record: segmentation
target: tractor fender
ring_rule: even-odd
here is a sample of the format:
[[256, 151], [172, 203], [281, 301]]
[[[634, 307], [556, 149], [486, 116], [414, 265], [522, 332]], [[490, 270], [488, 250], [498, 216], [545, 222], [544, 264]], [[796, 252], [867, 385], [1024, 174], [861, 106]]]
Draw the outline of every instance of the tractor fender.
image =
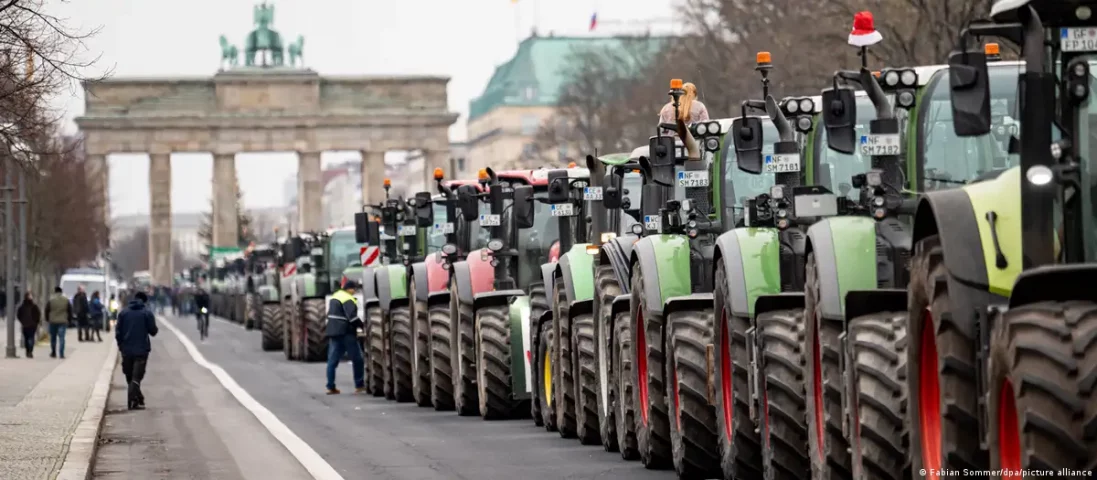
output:
[[877, 238], [876, 221], [869, 217], [844, 216], [824, 219], [809, 227], [806, 253], [814, 253], [820, 288], [819, 306], [823, 316], [829, 319], [840, 320], [844, 319], [845, 292], [852, 290], [871, 290], [877, 288], [877, 259], [876, 242]]
[[713, 310], [713, 293], [696, 293], [689, 295], [672, 297], [667, 299], [663, 310], [663, 315], [668, 316], [673, 313], [680, 311], [696, 311]]
[[529, 360], [532, 354], [531, 335], [530, 301], [529, 297], [523, 294], [514, 298], [510, 305], [509, 313], [511, 349], [511, 365], [512, 393], [518, 398], [528, 398], [532, 390], [532, 381], [531, 366]]
[[474, 311], [481, 308], [493, 306], [508, 305], [513, 297], [525, 295], [525, 291], [515, 289], [513, 290], [503, 290], [484, 292], [473, 295], [472, 303]]
[[754, 316], [763, 314], [768, 312], [780, 310], [803, 310], [805, 303], [805, 295], [801, 292], [788, 292], [784, 293], [765, 295], [759, 295], [755, 301], [754, 310]]
[[908, 305], [907, 291], [902, 289], [877, 289], [875, 290], [855, 290], [847, 292], [845, 313], [847, 321], [865, 315], [884, 312], [906, 312]]
[[257, 287], [257, 293], [263, 303], [279, 303], [278, 293], [277, 289], [271, 285], [261, 285]]
[[494, 268], [491, 264], [491, 252], [485, 248], [470, 252], [464, 261], [468, 267], [471, 291], [473, 295], [478, 293], [491, 291], [494, 286], [494, 277], [495, 273]]
[[557, 265], [556, 272], [563, 280], [565, 288], [567, 301], [569, 305], [579, 300], [586, 300], [593, 299], [593, 257], [585, 251], [586, 244], [579, 244], [574, 246], [560, 257]]
[[453, 281], [455, 281], [458, 293], [458, 301], [468, 304], [473, 304], [473, 292], [471, 275], [469, 266], [466, 261], [460, 261], [453, 264]]
[[406, 296], [403, 297], [391, 299], [388, 306], [388, 311], [398, 308], [403, 307], [408, 307], [410, 303], [410, 298]]
[[611, 304], [611, 319], [616, 318], [618, 314], [630, 312], [630, 308], [631, 294], [623, 294], [615, 297]]
[[[721, 234], [717, 239], [714, 256], [715, 262], [722, 262], [728, 286], [730, 311], [734, 316], [753, 318], [757, 301], [761, 295], [772, 295], [781, 293], [780, 251], [780, 237], [777, 229], [767, 228], [739, 228]], [[752, 275], [747, 275], [748, 270]]]
[[426, 270], [427, 290], [429, 292], [436, 292], [448, 290], [449, 272], [444, 265], [444, 254], [437, 252], [427, 257], [424, 263]]
[[[548, 262], [540, 266], [541, 277], [545, 290], [546, 296], [551, 297], [554, 286], [555, 276], [557, 269], [558, 262]], [[549, 301], [550, 305], [552, 301], [550, 297]]]
[[375, 301], [379, 298], [377, 297], [376, 278], [376, 273], [378, 269], [375, 267], [369, 267], [362, 270], [362, 288], [363, 296], [366, 302]]
[[570, 320], [580, 315], [589, 314], [593, 314], [593, 299], [576, 300], [569, 303], [569, 307], [568, 316]]
[[690, 245], [688, 237], [681, 235], [660, 234], [647, 236], [636, 243], [633, 250], [633, 262], [636, 268], [641, 268], [649, 282], [645, 282], [643, 296], [654, 301], [647, 306], [654, 315], [662, 315], [664, 304], [667, 298], [690, 295], [692, 288], [690, 264]]
[[616, 237], [603, 244], [600, 250], [599, 259], [599, 265], [610, 265], [613, 269], [623, 293], [627, 294], [630, 290], [631, 268], [631, 260], [634, 244], [639, 238], [637, 235], [627, 235]]
[[[414, 285], [410, 285], [415, 289], [416, 299], [426, 299], [429, 293], [428, 282], [428, 275], [426, 261], [416, 263], [411, 266], [412, 278]], [[427, 261], [430, 261], [429, 257]]]
[[[922, 197], [916, 210], [912, 241], [916, 243], [933, 235], [938, 235], [943, 251], [944, 261], [950, 276], [970, 285], [981, 288], [989, 288], [988, 267], [980, 238], [979, 224], [987, 222], [985, 218], [977, 218], [970, 196], [962, 189], [949, 189], [927, 193]], [[993, 258], [989, 268], [994, 268]]]
[[427, 297], [427, 301], [428, 309], [438, 305], [448, 305], [450, 301], [450, 293], [447, 289], [442, 291], [429, 293]]
[[389, 304], [392, 298], [391, 283], [390, 275], [391, 273], [389, 269], [384, 266], [375, 270], [375, 286], [377, 294], [377, 299], [382, 311], [387, 313], [389, 310]]
[[1014, 308], [1037, 302], [1045, 301], [1064, 302], [1076, 300], [1093, 300], [1094, 296], [1093, 290], [1097, 276], [1097, 264], [1067, 264], [1038, 267], [1022, 272], [1018, 277], [1009, 300], [1009, 307]]
[[297, 285], [298, 293], [302, 299], [321, 298], [323, 295], [318, 295], [317, 280], [316, 275], [311, 273], [304, 273], [296, 275], [295, 280]]

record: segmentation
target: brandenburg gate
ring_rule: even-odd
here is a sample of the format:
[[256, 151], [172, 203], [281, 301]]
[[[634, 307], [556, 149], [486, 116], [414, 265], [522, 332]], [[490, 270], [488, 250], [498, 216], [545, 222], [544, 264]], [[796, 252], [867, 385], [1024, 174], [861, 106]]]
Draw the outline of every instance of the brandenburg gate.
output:
[[91, 175], [101, 180], [104, 194], [109, 193], [107, 156], [113, 153], [147, 153], [150, 159], [149, 174], [150, 213], [149, 266], [154, 282], [170, 286], [172, 275], [171, 154], [175, 152], [208, 152], [213, 154], [213, 246], [237, 246], [235, 155], [244, 152], [295, 151], [298, 155], [298, 231], [322, 231], [322, 198], [321, 151], [361, 151], [362, 197], [370, 203], [381, 202], [385, 152], [389, 150], [424, 150], [429, 169], [448, 164], [448, 129], [458, 117], [447, 110], [447, 76], [411, 76], [327, 77], [303, 67], [303, 37], [284, 47], [280, 35], [270, 28], [275, 8], [265, 4], [255, 6], [255, 29], [248, 36], [243, 53], [221, 37], [222, 68], [215, 76], [202, 78], [118, 78], [84, 83], [85, 114], [75, 120], [84, 136], [84, 146]]

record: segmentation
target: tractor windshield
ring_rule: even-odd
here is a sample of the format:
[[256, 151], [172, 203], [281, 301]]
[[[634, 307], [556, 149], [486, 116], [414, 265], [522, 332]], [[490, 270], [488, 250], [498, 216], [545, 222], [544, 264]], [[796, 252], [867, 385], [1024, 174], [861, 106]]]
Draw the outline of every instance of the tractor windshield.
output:
[[[820, 125], [815, 146], [819, 165], [825, 164], [829, 166], [829, 178], [821, 178], [820, 182], [828, 187], [837, 194], [849, 186], [849, 190], [846, 196], [855, 202], [859, 196], [859, 190], [851, 188], [852, 176], [869, 171], [871, 164], [871, 156], [862, 156], [858, 150], [849, 155], [827, 148], [827, 130]], [[855, 139], [869, 133], [869, 120], [876, 118], [876, 111], [870, 99], [864, 95], [858, 95], [856, 99], [856, 112]], [[825, 168], [820, 171], [826, 172]]]
[[329, 239], [329, 250], [327, 271], [333, 275], [340, 275], [348, 266], [360, 264], [360, 247], [366, 246], [366, 244], [360, 244], [355, 241], [355, 232], [352, 230], [340, 230], [332, 233]]
[[[638, 210], [641, 200], [641, 194], [643, 183], [642, 175], [638, 173], [630, 172], [624, 175], [622, 181], [622, 199], [628, 199], [629, 203], [630, 211], [634, 212]], [[615, 214], [619, 224], [618, 235], [626, 235], [632, 233], [632, 224], [642, 223], [623, 209], [618, 209]]]
[[[440, 229], [433, 226], [429, 228], [427, 237], [428, 239], [427, 254], [439, 252], [444, 245], [446, 240], [444, 232]], [[447, 221], [447, 208], [445, 204], [439, 201], [432, 202], [433, 222], [435, 226], [443, 226]]]
[[[775, 181], [773, 173], [764, 173], [756, 175], [739, 170], [737, 163], [737, 156], [730, 138], [725, 138], [724, 174], [723, 187], [724, 205], [725, 209], [724, 213], [729, 219], [736, 218], [735, 211], [741, 211], [746, 199], [751, 199], [762, 193], [767, 193]], [[778, 132], [772, 122], [767, 119], [763, 121], [763, 156], [773, 154], [773, 144], [778, 138]]]
[[[535, 187], [534, 218], [534, 224], [532, 228], [520, 230], [517, 234], [517, 243], [516, 248], [519, 253], [517, 285], [524, 290], [540, 273], [539, 267], [547, 261], [552, 244], [559, 239], [559, 219], [552, 216], [550, 204], [539, 201], [547, 198], [547, 187]], [[512, 228], [511, 217], [507, 216], [507, 229]], [[511, 207], [511, 202], [507, 200], [507, 207]]]
[[[1090, 66], [1090, 97], [1081, 111], [1079, 117], [1079, 131], [1087, 133], [1080, 135], [1076, 135], [1076, 139], [1081, 158], [1081, 168], [1082, 200], [1081, 205], [1083, 220], [1082, 230], [1086, 247], [1086, 261], [1097, 261], [1097, 101], [1093, 99], [1095, 89], [1097, 89], [1097, 59], [1088, 55], [1087, 59]], [[1058, 73], [1062, 73], [1060, 69], [1056, 69]], [[1052, 127], [1056, 132], [1058, 128]]]

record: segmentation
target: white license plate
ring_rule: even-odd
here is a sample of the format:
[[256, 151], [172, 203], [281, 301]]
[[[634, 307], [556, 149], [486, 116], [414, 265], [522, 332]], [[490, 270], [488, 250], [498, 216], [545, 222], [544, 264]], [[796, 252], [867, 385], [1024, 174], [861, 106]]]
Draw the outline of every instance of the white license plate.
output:
[[323, 255], [323, 248], [314, 248], [312, 249], [311, 250], [311, 255], [316, 256], [317, 256]]
[[1097, 28], [1061, 28], [1060, 39], [1061, 52], [1074, 52], [1097, 51]]
[[863, 155], [875, 156], [880, 155], [900, 155], [900, 135], [896, 134], [871, 134], [869, 135], [864, 135], [860, 137], [860, 153]]
[[479, 222], [479, 226], [500, 226], [501, 224], [500, 215], [494, 214], [487, 214], [483, 215], [480, 215]]
[[401, 236], [416, 236], [416, 226], [407, 226], [403, 225], [398, 227], [398, 234]]
[[764, 156], [763, 173], [784, 173], [799, 172], [801, 169], [799, 154], [775, 154]]
[[552, 204], [550, 207], [551, 216], [555, 217], [570, 216], [574, 216], [574, 205], [569, 203], [563, 204]]
[[646, 215], [644, 218], [645, 229], [651, 231], [661, 231], [661, 216], [657, 215]]
[[434, 226], [434, 232], [442, 234], [449, 234], [454, 232], [454, 225], [450, 221], [446, 223], [436, 223]]
[[603, 191], [602, 187], [585, 187], [583, 193], [583, 200], [603, 200]]
[[383, 240], [394, 240], [395, 238], [394, 236], [386, 234], [387, 233], [381, 233], [380, 235], [380, 239]]
[[679, 186], [689, 188], [708, 187], [710, 183], [709, 175], [707, 171], [702, 170], [700, 171], [682, 171], [678, 172], [677, 180]]

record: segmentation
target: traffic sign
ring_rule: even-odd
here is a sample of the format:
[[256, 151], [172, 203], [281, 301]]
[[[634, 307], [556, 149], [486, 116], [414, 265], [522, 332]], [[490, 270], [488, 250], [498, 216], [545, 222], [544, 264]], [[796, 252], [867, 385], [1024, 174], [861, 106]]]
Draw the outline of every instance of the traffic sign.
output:
[[360, 248], [360, 257], [362, 265], [367, 267], [372, 265], [376, 262], [379, 257], [379, 247], [375, 246], [365, 246]]

